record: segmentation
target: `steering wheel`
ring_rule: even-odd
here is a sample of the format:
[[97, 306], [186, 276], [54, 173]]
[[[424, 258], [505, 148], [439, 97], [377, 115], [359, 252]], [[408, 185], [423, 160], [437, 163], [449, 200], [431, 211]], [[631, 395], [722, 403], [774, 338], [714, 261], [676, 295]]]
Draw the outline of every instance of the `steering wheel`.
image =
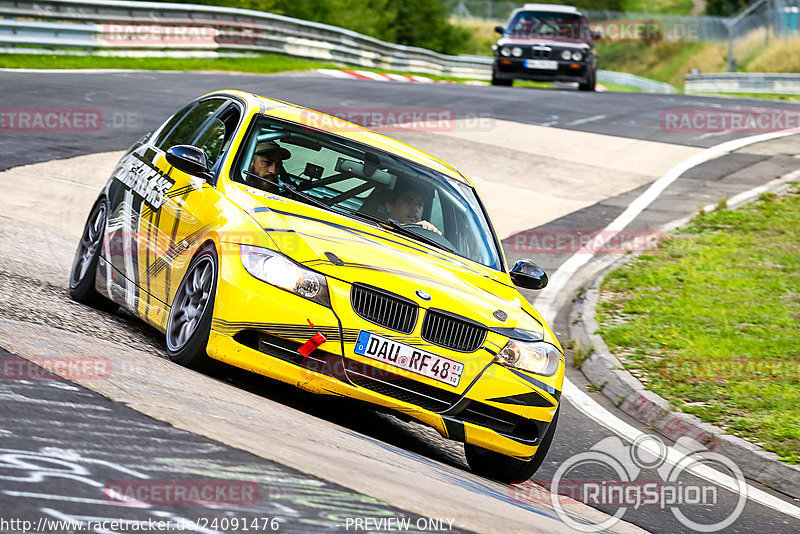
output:
[[447, 239], [443, 235], [428, 229], [417, 223], [413, 223], [409, 224], [403, 224], [402, 226], [436, 242], [446, 247], [452, 251], [456, 250], [455, 246]]

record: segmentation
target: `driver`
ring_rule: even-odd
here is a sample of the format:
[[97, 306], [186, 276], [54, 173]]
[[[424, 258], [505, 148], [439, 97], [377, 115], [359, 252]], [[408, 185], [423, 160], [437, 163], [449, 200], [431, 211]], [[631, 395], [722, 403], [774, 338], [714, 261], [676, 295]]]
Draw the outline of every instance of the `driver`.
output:
[[276, 185], [279, 181], [279, 177], [284, 173], [283, 161], [291, 157], [291, 153], [285, 148], [281, 147], [274, 141], [260, 141], [256, 147], [251, 165], [250, 172], [255, 174], [263, 179], [259, 180], [251, 176], [250, 177], [258, 182], [253, 185], [271, 193], [278, 193], [279, 187]]
[[438, 233], [441, 236], [441, 231], [428, 221], [422, 220], [422, 216], [425, 202], [422, 194], [419, 189], [415, 184], [408, 182], [404, 182], [396, 187], [392, 195], [388, 197], [384, 204], [384, 208], [388, 219], [393, 219], [402, 224], [411, 224], [418, 225], [427, 230]]

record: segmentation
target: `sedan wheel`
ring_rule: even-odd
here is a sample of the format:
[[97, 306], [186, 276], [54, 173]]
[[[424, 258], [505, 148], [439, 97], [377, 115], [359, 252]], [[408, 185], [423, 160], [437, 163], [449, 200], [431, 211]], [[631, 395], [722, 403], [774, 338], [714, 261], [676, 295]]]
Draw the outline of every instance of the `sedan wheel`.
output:
[[209, 247], [198, 253], [191, 263], [179, 287], [173, 302], [168, 321], [166, 336], [168, 354], [171, 360], [186, 366], [195, 368], [200, 367], [207, 363], [206, 348], [209, 336], [217, 278], [217, 266], [216, 255], [213, 249]]
[[101, 298], [95, 289], [95, 278], [107, 217], [107, 204], [105, 199], [99, 199], [95, 204], [87, 220], [72, 266], [69, 290], [72, 299], [86, 304], [96, 304]]
[[547, 429], [533, 458], [527, 461], [523, 461], [472, 445], [465, 443], [465, 454], [468, 462], [473, 472], [503, 482], [510, 483], [528, 480], [539, 468], [543, 462], [551, 445], [556, 428], [560, 409], [560, 405], [556, 411], [553, 419]]

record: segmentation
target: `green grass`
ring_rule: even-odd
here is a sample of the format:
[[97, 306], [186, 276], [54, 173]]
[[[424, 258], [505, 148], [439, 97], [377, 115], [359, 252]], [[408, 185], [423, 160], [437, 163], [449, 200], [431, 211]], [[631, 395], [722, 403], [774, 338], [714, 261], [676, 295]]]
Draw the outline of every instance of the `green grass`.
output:
[[677, 87], [683, 87], [684, 70], [689, 70], [686, 66], [692, 56], [702, 50], [706, 45], [702, 43], [665, 42], [648, 43], [598, 43], [597, 48], [600, 68], [614, 71], [625, 72], [672, 84]]
[[622, 85], [606, 82], [599, 82], [597, 83], [605, 87], [608, 91], [621, 92], [642, 92], [642, 89], [638, 87], [634, 87]]
[[[555, 89], [556, 85], [551, 82], [541, 82], [526, 80], [514, 80], [514, 87], [526, 87], [546, 89]], [[598, 84], [604, 86], [608, 91], [625, 92], [642, 92], [641, 88], [603, 82], [598, 82]]]
[[621, 0], [621, 6], [623, 11], [659, 14], [687, 15], [691, 12], [693, 5], [692, 0]]
[[59, 69], [82, 69], [86, 68], [103, 69], [181, 70], [232, 71], [258, 73], [269, 73], [306, 70], [320, 68], [339, 68], [333, 64], [271, 54], [248, 58], [133, 58], [97, 56], [21, 54], [0, 54], [0, 68]]
[[800, 272], [800, 243], [797, 238], [800, 223], [800, 189], [782, 196], [765, 195], [759, 201], [735, 211], [725, 209], [697, 218], [683, 233], [666, 239], [657, 251], [637, 257], [604, 279], [598, 314], [602, 336], [627, 367], [647, 377], [647, 387], [684, 410], [775, 452], [790, 463], [800, 463]]
[[[255, 73], [268, 74], [272, 73], [301, 71], [325, 68], [334, 69], [353, 69], [384, 73], [396, 73], [397, 71], [328, 63], [272, 54], [266, 54], [253, 57], [241, 58], [123, 58], [100, 56], [17, 54], [0, 54], [0, 68], [61, 69], [122, 69], [155, 70], [208, 71]], [[415, 74], [436, 80], [462, 82], [468, 79], [422, 73], [400, 72], [407, 75]]]

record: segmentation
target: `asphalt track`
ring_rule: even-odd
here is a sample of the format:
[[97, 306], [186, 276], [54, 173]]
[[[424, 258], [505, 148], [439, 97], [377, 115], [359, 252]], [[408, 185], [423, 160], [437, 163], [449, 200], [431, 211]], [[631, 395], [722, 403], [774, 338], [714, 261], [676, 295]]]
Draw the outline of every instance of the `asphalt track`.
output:
[[[0, 170], [91, 153], [124, 149], [184, 102], [213, 89], [237, 87], [315, 108], [430, 108], [451, 110], [464, 121], [486, 118], [552, 128], [703, 148], [741, 136], [735, 133], [715, 135], [664, 132], [660, 125], [661, 111], [673, 109], [720, 109], [764, 107], [788, 109], [792, 106], [712, 98], [606, 93], [602, 94], [463, 86], [353, 82], [301, 76], [243, 76], [173, 73], [56, 74], [0, 73], [4, 109], [59, 108], [98, 108], [105, 120], [101, 130], [73, 135], [56, 132], [0, 133]], [[282, 503], [287, 521], [282, 531], [305, 531], [301, 519], [325, 518], [317, 526], [324, 530], [344, 525], [334, 506], [318, 511], [308, 508], [288, 480], [304, 479], [343, 493], [341, 511], [355, 512], [364, 497], [219, 443], [197, 445], [196, 450], [183, 444], [203, 440], [186, 432], [175, 439], [181, 446], [171, 447], [171, 438], [163, 438], [167, 450], [151, 449], [152, 441], [136, 443], [137, 425], [148, 426], [128, 409], [75, 386], [44, 381], [21, 385], [3, 380], [4, 409], [0, 437], [4, 449], [39, 451], [47, 444], [51, 462], [74, 448], [96, 458], [106, 455], [123, 460], [117, 463], [146, 474], [158, 469], [147, 458], [178, 458], [222, 465], [211, 477], [224, 478], [219, 472], [246, 472], [262, 484], [264, 472], [281, 472], [274, 487], [285, 488], [278, 498], [265, 499], [265, 506]], [[268, 397], [361, 436], [379, 449], [406, 452], [459, 487], [470, 487], [472, 492], [498, 493], [497, 485], [482, 486], [472, 478], [453, 474], [464, 469], [463, 458], [451, 446], [411, 426], [360, 408], [344, 407], [272, 385]], [[761, 176], [792, 170], [791, 145], [784, 150], [750, 150], [704, 164], [677, 181], [664, 200], [637, 220], [638, 228], [649, 228], [691, 212], [696, 206], [761, 183]], [[549, 457], [535, 479], [547, 482], [561, 464], [611, 434], [607, 430], [567, 405]], [[551, 221], [538, 230], [570, 231], [602, 227], [617, 215], [646, 185], [641, 186]], [[749, 501], [741, 517], [725, 531], [748, 532], [763, 529], [778, 532], [797, 532], [800, 526], [797, 521]], [[92, 417], [92, 407], [67, 414], [35, 410], [36, 404], [77, 402], [68, 396], [78, 396], [81, 404], [125, 413], [114, 416], [116, 431], [132, 438], [125, 444], [111, 434], [88, 449], [86, 444], [107, 421]], [[33, 518], [42, 515], [42, 505], [18, 487], [30, 482], [13, 480], [0, 471], [4, 495], [0, 515]], [[667, 510], [645, 506], [625, 513], [625, 520], [656, 533], [686, 530]], [[73, 497], [59, 503], [72, 515], [92, 515], [99, 503], [88, 503], [73, 484], [47, 485], [47, 493]], [[256, 378], [232, 373], [219, 386], [262, 394], [263, 384]], [[725, 493], [717, 506], [695, 512], [708, 523], [730, 512], [736, 497]], [[364, 507], [362, 517], [424, 517], [405, 513], [386, 502], [371, 503], [377, 508]], [[120, 316], [121, 327], [130, 327], [157, 352], [158, 336]], [[58, 323], [41, 336], [47, 339], [48, 350], [58, 350]], [[6, 333], [24, 313], [0, 310]], [[566, 256], [552, 253], [541, 261], [549, 271], [556, 268]], [[199, 470], [180, 465], [172, 479], [179, 480]], [[530, 509], [525, 503], [514, 502], [512, 489], [494, 497]], [[155, 421], [146, 432], [173, 432]], [[510, 257], [526, 255], [506, 241]], [[17, 228], [0, 213], [4, 228], [9, 233]], [[555, 325], [560, 337], [565, 335], [563, 315]], [[63, 286], [64, 276], [49, 281], [56, 287]], [[63, 428], [86, 428], [87, 432], [64, 432]], [[77, 326], [62, 322], [61, 330], [74, 330]], [[571, 372], [572, 381], [582, 385], [581, 376]], [[414, 132], [397, 135], [416, 141]], [[555, 514], [538, 510], [542, 520]], [[167, 513], [186, 515], [187, 510], [171, 510]], [[469, 527], [468, 521], [456, 519], [456, 523]], [[12, 402], [22, 403], [12, 414]]]

